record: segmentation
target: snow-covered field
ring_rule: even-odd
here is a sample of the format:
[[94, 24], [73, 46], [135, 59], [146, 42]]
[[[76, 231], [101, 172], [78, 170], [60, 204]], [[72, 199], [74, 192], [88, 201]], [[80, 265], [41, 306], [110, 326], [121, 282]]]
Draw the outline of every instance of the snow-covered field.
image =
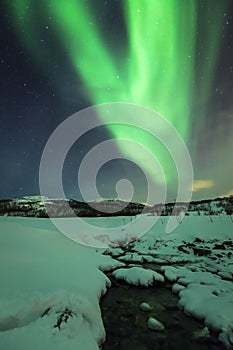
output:
[[[0, 223], [0, 274], [1, 278], [0, 291], [0, 349], [10, 350], [27, 349], [98, 349], [98, 344], [106, 337], [99, 308], [99, 298], [106, 291], [106, 287], [110, 285], [109, 279], [99, 270], [98, 265], [103, 265], [110, 259], [102, 256], [93, 249], [76, 244], [55, 230], [48, 219], [10, 218], [2, 217]], [[64, 320], [60, 324], [60, 320], [63, 316]], [[67, 315], [68, 321], [64, 322]]]
[[[171, 235], [164, 232], [168, 217], [162, 217], [150, 231], [136, 242], [123, 247], [111, 248], [106, 251], [78, 244], [62, 235], [49, 219], [44, 219], [9, 217], [0, 217], [0, 349], [8, 350], [27, 349], [41, 350], [66, 349], [95, 350], [105, 340], [105, 334], [98, 301], [111, 285], [109, 278], [102, 271], [112, 271], [112, 275], [115, 279], [124, 280], [128, 283], [146, 286], [166, 283], [170, 283], [173, 292], [179, 294], [179, 306], [188, 314], [203, 321], [203, 328], [216, 331], [222, 343], [230, 348], [233, 342], [233, 224], [230, 216], [187, 216]], [[88, 224], [98, 223], [106, 228], [119, 226], [119, 235], [122, 239], [122, 224], [132, 222], [132, 238], [134, 234], [134, 218], [113, 217], [109, 218], [88, 219]], [[147, 323], [153, 328], [158, 320], [151, 320]], [[151, 216], [144, 216], [145, 222], [151, 220]], [[72, 220], [74, 225], [76, 219], [58, 219], [62, 220]]]

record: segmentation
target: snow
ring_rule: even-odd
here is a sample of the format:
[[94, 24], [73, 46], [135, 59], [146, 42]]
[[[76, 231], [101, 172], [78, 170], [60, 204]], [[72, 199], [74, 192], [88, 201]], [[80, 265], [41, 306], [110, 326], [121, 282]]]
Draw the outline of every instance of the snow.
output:
[[164, 271], [165, 277], [170, 281], [176, 281], [178, 277], [177, 278], [178, 270], [178, 269], [172, 266], [162, 266], [161, 269], [161, 271]]
[[164, 277], [160, 274], [154, 271], [149, 269], [145, 269], [138, 267], [132, 267], [130, 268], [124, 268], [118, 269], [113, 272], [113, 276], [117, 279], [126, 281], [127, 283], [135, 285], [147, 286], [152, 285], [155, 281], [164, 282]]
[[[48, 219], [10, 218], [0, 218], [1, 231], [0, 238], [0, 274], [1, 278], [0, 293], [0, 349], [15, 349], [19, 350], [29, 348], [38, 349], [80, 349], [89, 350], [99, 349], [98, 344], [104, 340], [105, 332], [99, 306], [99, 298], [111, 284], [109, 280], [97, 266], [106, 264], [111, 259], [98, 253], [94, 249], [76, 244], [52, 228]], [[72, 315], [68, 319], [67, 323], [63, 321], [61, 331], [55, 326], [59, 317], [66, 309], [72, 311]], [[51, 309], [47, 314], [41, 317], [47, 309]]]
[[98, 266], [98, 267], [100, 270], [105, 272], [114, 270], [121, 267], [125, 266], [125, 263], [123, 262], [118, 261], [113, 259], [108, 256], [107, 255], [103, 262], [99, 263]]
[[219, 286], [213, 283], [212, 285], [203, 284], [199, 283], [190, 283], [187, 288], [180, 291], [179, 295], [180, 297], [179, 306], [181, 306], [187, 314], [192, 315], [198, 318], [204, 319], [204, 323], [208, 326], [215, 330], [219, 331], [227, 328], [228, 326], [233, 324], [233, 288], [232, 283], [229, 282], [229, 285], [222, 288]]
[[[203, 216], [186, 216], [181, 224], [170, 234], [166, 234], [167, 217], [160, 218], [154, 227], [150, 228], [148, 232], [134, 243], [129, 244], [131, 238], [138, 235], [143, 228], [143, 219], [146, 223], [145, 226], [150, 227], [152, 217], [144, 215], [140, 224], [134, 222], [134, 217], [125, 218], [121, 217], [85, 219], [86, 227], [92, 226], [91, 234], [80, 229], [79, 220], [73, 219], [55, 219], [63, 223], [69, 223], [71, 228], [76, 227], [75, 235], [81, 232], [85, 241], [101, 242], [100, 231], [104, 231], [104, 235], [113, 248], [106, 249], [94, 248], [78, 244], [62, 235], [49, 219], [6, 217], [0, 217], [0, 348], [6, 350], [18, 350], [30, 348], [37, 350], [47, 349], [96, 350], [106, 337], [99, 305], [100, 298], [110, 286], [110, 280], [102, 271], [107, 271], [115, 278], [130, 284], [156, 288], [158, 282], [168, 283], [173, 293], [177, 293], [179, 299], [178, 306], [187, 314], [200, 320], [203, 324], [203, 332], [198, 336], [207, 337], [209, 331], [214, 330], [218, 333], [218, 339], [231, 348], [233, 344], [233, 266], [232, 256], [233, 242], [232, 238], [233, 224], [229, 216]], [[153, 318], [148, 320], [148, 327], [157, 327], [159, 321]], [[129, 243], [120, 248], [119, 242]], [[139, 310], [147, 303], [143, 302]], [[123, 230], [125, 224], [127, 229]]]
[[178, 293], [182, 290], [186, 288], [185, 287], [177, 283], [175, 283], [174, 285], [173, 283], [172, 290], [173, 293]]
[[32, 202], [36, 202], [39, 201], [43, 202], [48, 200], [50, 199], [46, 196], [34, 195], [36, 196], [23, 196], [22, 198], [16, 199], [15, 200], [19, 202], [25, 202], [23, 201], [30, 202], [28, 201]]

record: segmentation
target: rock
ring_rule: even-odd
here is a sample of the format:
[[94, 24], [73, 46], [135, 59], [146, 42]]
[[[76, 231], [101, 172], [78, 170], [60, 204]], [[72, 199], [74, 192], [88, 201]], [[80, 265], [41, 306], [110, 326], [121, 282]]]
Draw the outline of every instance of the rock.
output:
[[193, 251], [194, 255], [201, 256], [206, 256], [210, 254], [211, 252], [211, 250], [207, 248], [208, 249], [203, 248], [199, 248], [195, 247], [197, 248], [193, 248]]
[[143, 311], [149, 312], [150, 311], [154, 308], [152, 307], [147, 303], [144, 302], [140, 304], [140, 309]]
[[222, 250], [226, 250], [226, 248], [224, 244], [224, 243], [220, 244], [215, 244], [215, 247], [214, 245], [213, 249]]
[[223, 343], [224, 343], [224, 344], [227, 349], [232, 349], [233, 339], [232, 331], [230, 335], [228, 330], [223, 330], [219, 335], [218, 339]]
[[160, 322], [154, 318], [152, 317], [150, 317], [147, 322], [147, 324], [148, 328], [152, 330], [161, 331], [165, 329], [164, 325]]
[[208, 327], [204, 327], [203, 329], [197, 331], [193, 334], [194, 338], [194, 339], [201, 340], [206, 339], [204, 338], [209, 338], [210, 336], [209, 330]]
[[200, 243], [204, 243], [204, 240], [200, 239], [201, 238], [196, 237], [194, 241], [195, 242]]

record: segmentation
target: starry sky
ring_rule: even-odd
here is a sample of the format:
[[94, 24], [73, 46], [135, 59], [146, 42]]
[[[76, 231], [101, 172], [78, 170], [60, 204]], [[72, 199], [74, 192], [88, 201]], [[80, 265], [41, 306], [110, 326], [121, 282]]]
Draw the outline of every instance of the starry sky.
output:
[[[0, 6], [1, 39], [0, 44], [0, 71], [1, 77], [0, 96], [1, 102], [0, 107], [1, 123], [0, 132], [1, 172], [0, 199], [39, 194], [39, 166], [43, 150], [52, 132], [68, 117], [84, 108], [100, 103], [119, 102], [136, 103], [161, 113], [177, 130], [183, 138], [190, 153], [194, 169], [193, 199], [216, 197], [233, 193], [232, 175], [233, 171], [232, 153], [233, 147], [233, 0], [98, 0], [59, 0], [28, 1], [24, 0], [2, 0]], [[77, 180], [78, 168], [85, 154], [99, 143], [114, 137], [116, 141], [115, 146], [130, 160], [118, 159], [107, 162], [99, 171], [96, 182], [99, 193], [106, 198], [116, 197], [116, 182], [123, 178], [129, 179], [134, 187], [133, 199], [142, 202], [146, 201], [147, 182], [142, 169], [137, 162], [138, 154], [134, 149], [121, 147], [119, 138], [130, 137], [133, 141], [139, 140], [150, 149], [151, 139], [139, 132], [133, 132], [126, 128], [109, 125], [96, 128], [77, 140], [68, 152], [63, 169], [63, 185], [66, 196], [82, 200]], [[168, 181], [167, 201], [176, 198], [177, 180], [173, 170], [167, 167], [168, 160], [158, 146], [151, 151], [160, 158]], [[143, 164], [151, 177], [157, 181], [151, 165], [143, 157]], [[158, 127], [152, 121], [150, 126], [152, 131]], [[105, 122], [104, 116], [99, 115], [100, 119]]]

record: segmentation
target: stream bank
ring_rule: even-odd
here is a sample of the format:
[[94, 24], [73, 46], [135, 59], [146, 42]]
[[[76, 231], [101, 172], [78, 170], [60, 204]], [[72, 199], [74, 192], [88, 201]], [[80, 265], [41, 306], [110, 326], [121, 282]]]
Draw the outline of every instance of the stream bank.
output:
[[[111, 277], [112, 282], [112, 286], [101, 300], [101, 304], [102, 316], [106, 331], [106, 341], [103, 346], [103, 350], [153, 350], [157, 349], [162, 350], [178, 350], [182, 349], [197, 350], [215, 350], [224, 349], [218, 340], [216, 334], [211, 334], [211, 337], [199, 337], [196, 339], [195, 334], [198, 334], [204, 327], [203, 323], [196, 320], [186, 315], [177, 307], [178, 297], [172, 293], [168, 284], [149, 287], [140, 287], [128, 285], [124, 283], [120, 283]], [[165, 327], [165, 331], [154, 331], [147, 328], [147, 318], [153, 317], [162, 322]], [[150, 312], [140, 311], [140, 304], [145, 301], [154, 308]]]

